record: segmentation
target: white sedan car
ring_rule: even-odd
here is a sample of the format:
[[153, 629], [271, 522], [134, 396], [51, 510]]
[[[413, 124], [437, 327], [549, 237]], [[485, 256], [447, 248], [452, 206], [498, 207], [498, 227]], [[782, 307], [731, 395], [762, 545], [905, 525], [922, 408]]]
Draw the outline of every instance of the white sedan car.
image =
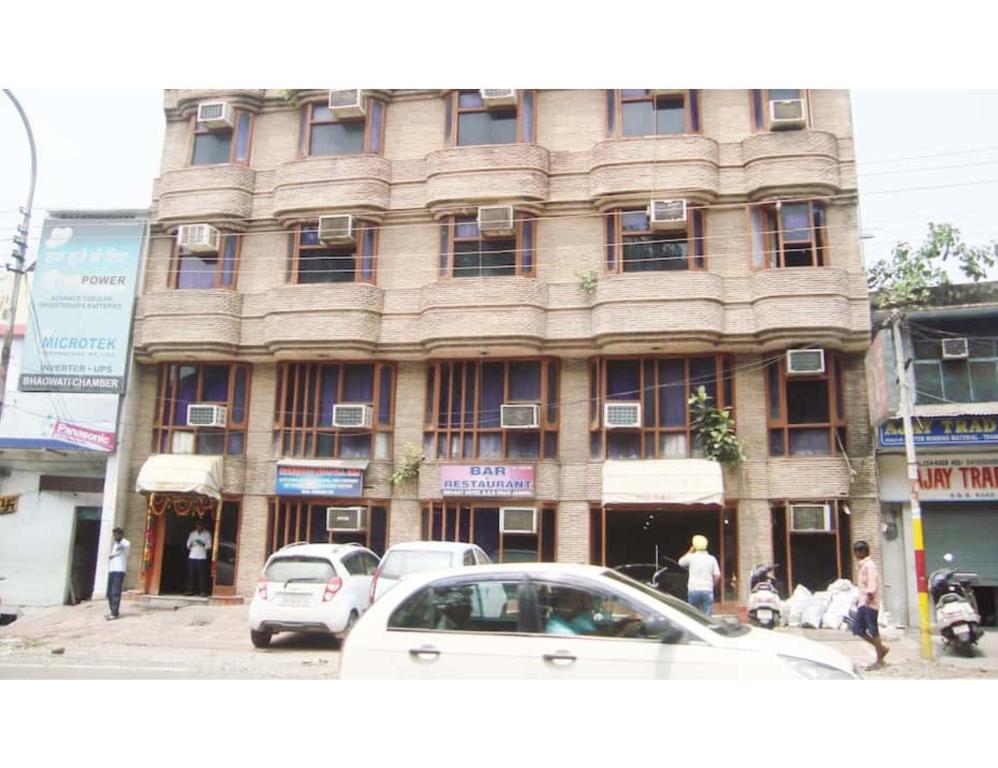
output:
[[[707, 618], [688, 604], [604, 567], [563, 564], [532, 564], [518, 563], [433, 572], [408, 576], [370, 608], [353, 630], [341, 653], [342, 679], [523, 678], [576, 679], [582, 678], [849, 679], [858, 677], [851, 660], [839, 652], [812, 641]], [[505, 595], [505, 600], [494, 600], [497, 592]]]

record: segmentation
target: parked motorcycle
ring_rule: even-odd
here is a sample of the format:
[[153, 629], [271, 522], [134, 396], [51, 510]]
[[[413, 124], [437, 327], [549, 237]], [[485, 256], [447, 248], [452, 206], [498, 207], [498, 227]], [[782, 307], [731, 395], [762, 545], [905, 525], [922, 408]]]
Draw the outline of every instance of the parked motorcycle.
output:
[[760, 627], [771, 629], [780, 624], [783, 605], [779, 595], [779, 588], [775, 573], [776, 565], [762, 564], [754, 569], [750, 577], [750, 591], [748, 607], [748, 617], [751, 623]]
[[[960, 655], [968, 656], [972, 655], [974, 646], [982, 636], [981, 619], [972, 587], [978, 580], [977, 574], [957, 571], [951, 567], [934, 571], [929, 578], [929, 590], [935, 605], [936, 623], [944, 641], [944, 646], [951, 647]], [[947, 553], [943, 559], [952, 563], [953, 556]]]

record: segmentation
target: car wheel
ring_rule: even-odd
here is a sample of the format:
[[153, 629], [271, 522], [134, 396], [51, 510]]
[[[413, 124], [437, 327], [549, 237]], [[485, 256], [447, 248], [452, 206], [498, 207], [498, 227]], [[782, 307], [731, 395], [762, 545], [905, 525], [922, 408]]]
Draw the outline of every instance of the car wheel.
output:
[[343, 631], [341, 632], [340, 637], [342, 639], [346, 638], [357, 623], [359, 616], [356, 611], [351, 611], [346, 625]]
[[270, 632], [258, 631], [251, 629], [250, 634], [253, 646], [259, 648], [265, 648], [269, 646], [272, 635]]

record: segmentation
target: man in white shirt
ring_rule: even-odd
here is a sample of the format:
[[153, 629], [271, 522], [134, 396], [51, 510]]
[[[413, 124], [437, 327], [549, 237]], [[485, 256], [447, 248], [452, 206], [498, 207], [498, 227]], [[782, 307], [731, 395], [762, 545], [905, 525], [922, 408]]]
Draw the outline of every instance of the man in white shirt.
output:
[[678, 560], [679, 565], [689, 570], [688, 589], [688, 603], [710, 617], [712, 610], [715, 587], [720, 584], [721, 572], [716, 558], [707, 552], [708, 544], [707, 538], [701, 535], [695, 535], [692, 539], [692, 545], [688, 552]]
[[203, 597], [208, 597], [208, 552], [212, 545], [211, 533], [206, 530], [202, 520], [198, 519], [195, 524], [195, 530], [190, 533], [187, 540], [187, 546], [189, 551], [187, 587], [185, 595], [193, 595], [195, 578], [197, 579], [198, 593]]
[[107, 587], [106, 592], [109, 605], [109, 613], [104, 616], [108, 620], [118, 619], [124, 578], [127, 570], [127, 563], [130, 552], [130, 542], [123, 537], [123, 529], [116, 526], [113, 530], [113, 539], [112, 548], [109, 558], [109, 565]]

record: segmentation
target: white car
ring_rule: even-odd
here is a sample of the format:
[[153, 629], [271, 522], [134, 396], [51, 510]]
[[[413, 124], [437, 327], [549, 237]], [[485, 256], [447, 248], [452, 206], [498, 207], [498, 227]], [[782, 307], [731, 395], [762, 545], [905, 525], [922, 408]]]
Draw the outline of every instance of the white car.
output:
[[251, 642], [258, 648], [267, 647], [273, 635], [282, 632], [316, 632], [345, 636], [368, 606], [371, 581], [380, 561], [372, 551], [355, 544], [291, 544], [269, 556], [261, 575], [249, 611]]
[[[851, 660], [839, 652], [804, 638], [752, 628], [738, 623], [710, 619], [682, 601], [604, 567], [566, 564], [534, 564], [516, 563], [421, 574], [410, 576], [371, 607], [353, 630], [342, 650], [340, 677], [346, 679], [466, 679], [507, 678], [578, 679], [583, 678], [850, 679], [859, 677]], [[505, 594], [504, 602], [485, 598], [499, 590]]]
[[475, 565], [492, 564], [491, 558], [478, 546], [471, 543], [435, 541], [416, 541], [393, 545], [386, 551], [371, 586], [370, 601], [372, 603], [397, 584], [402, 578], [415, 573], [441, 569]]

